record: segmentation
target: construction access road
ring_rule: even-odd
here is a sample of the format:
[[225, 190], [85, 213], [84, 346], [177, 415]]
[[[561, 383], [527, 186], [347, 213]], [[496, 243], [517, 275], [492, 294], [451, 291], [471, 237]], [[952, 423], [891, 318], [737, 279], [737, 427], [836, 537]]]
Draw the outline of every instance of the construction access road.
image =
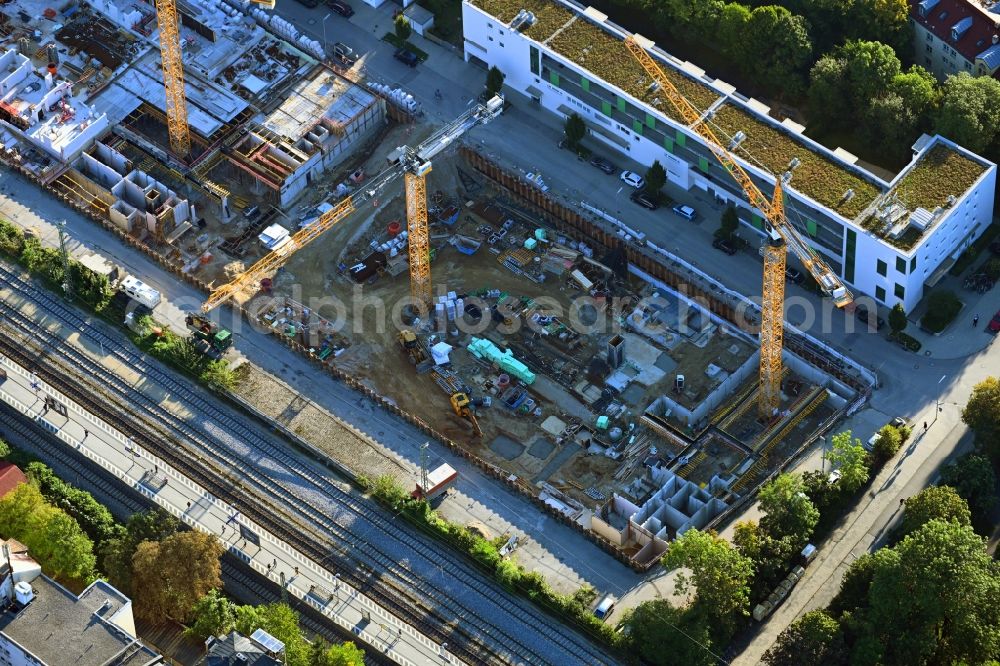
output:
[[[360, 590], [390, 610], [400, 628], [409, 623], [429, 638], [425, 645], [447, 645], [446, 652], [465, 663], [610, 664], [615, 660], [594, 644], [523, 599], [512, 597], [466, 560], [359, 495], [334, 474], [268, 433], [268, 423], [257, 423], [137, 351], [124, 336], [101, 321], [87, 317], [5, 267], [0, 267], [0, 312], [3, 316], [0, 344], [3, 354], [25, 365], [90, 411], [97, 411], [105, 422], [115, 422], [126, 448], [143, 447], [157, 456], [140, 480], [156, 492], [172, 484], [158, 460], [184, 473], [173, 478], [180, 484], [201, 486], [196, 500], [208, 496], [222, 500], [232, 517], [236, 511], [254, 526], [301, 553], [294, 574], [308, 566], [332, 589], [339, 580]], [[238, 555], [251, 564], [257, 556], [254, 540], [243, 534]], [[66, 425], [60, 417], [46, 419], [54, 430]], [[234, 518], [226, 524], [235, 530]]]

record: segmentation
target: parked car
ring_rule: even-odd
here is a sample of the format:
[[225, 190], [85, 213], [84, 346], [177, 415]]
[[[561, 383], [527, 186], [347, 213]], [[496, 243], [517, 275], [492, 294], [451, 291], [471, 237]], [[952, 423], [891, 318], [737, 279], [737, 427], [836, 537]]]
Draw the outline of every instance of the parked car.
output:
[[863, 305], [857, 305], [854, 311], [855, 317], [870, 327], [874, 324], [876, 330], [881, 330], [885, 325], [885, 320], [880, 317], [875, 313], [870, 315], [867, 306]]
[[987, 326], [988, 331], [995, 334], [1000, 332], [1000, 311], [998, 311], [993, 317]]
[[697, 213], [694, 208], [683, 204], [677, 204], [671, 210], [676, 214], [690, 221], [694, 221], [697, 217]]
[[659, 203], [656, 196], [645, 189], [637, 189], [630, 196], [632, 201], [650, 210], [655, 210], [659, 208]]
[[319, 6], [319, 0], [298, 0], [296, 1], [308, 8], [315, 8]]
[[327, 5], [335, 12], [346, 18], [350, 18], [355, 13], [352, 7], [347, 3], [342, 0], [328, 0]]
[[612, 174], [616, 171], [616, 167], [608, 160], [600, 156], [595, 156], [590, 160], [590, 164], [596, 167], [606, 174]]
[[334, 45], [334, 56], [345, 63], [353, 64], [357, 61], [358, 57], [351, 47], [341, 42], [336, 42]]
[[644, 179], [636, 173], [626, 170], [621, 173], [620, 177], [622, 181], [633, 188], [640, 189], [645, 185]]
[[785, 271], [786, 279], [791, 282], [795, 284], [801, 284], [804, 279], [804, 274], [796, 268], [786, 266]]
[[736, 247], [727, 239], [721, 238], [715, 238], [712, 243], [712, 246], [728, 255], [734, 255], [737, 251]]
[[888, 424], [895, 428], [900, 429], [905, 427], [908, 425], [908, 421], [903, 417], [897, 416], [892, 419]]
[[394, 58], [412, 68], [417, 66], [420, 58], [413, 52], [404, 48], [398, 48], [394, 53]]

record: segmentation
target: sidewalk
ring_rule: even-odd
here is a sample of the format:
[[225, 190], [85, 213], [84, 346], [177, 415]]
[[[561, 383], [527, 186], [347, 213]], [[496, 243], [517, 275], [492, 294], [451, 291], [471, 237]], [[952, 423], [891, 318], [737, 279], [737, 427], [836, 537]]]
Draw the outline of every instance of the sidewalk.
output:
[[[1000, 286], [981, 294], [962, 287], [965, 276], [970, 274], [991, 255], [985, 250], [972, 266], [959, 277], [947, 275], [932, 291], [952, 291], [963, 303], [963, 309], [959, 312], [954, 321], [939, 334], [935, 335], [920, 329], [919, 322], [927, 310], [926, 297], [910, 314], [908, 318], [910, 323], [905, 332], [917, 339], [923, 344], [920, 355], [941, 359], [952, 359], [963, 358], [979, 352], [990, 346], [997, 336], [988, 332], [988, 325], [994, 314], [1000, 310]], [[976, 314], [980, 315], [978, 325], [973, 328], [972, 321]]]
[[[429, 638], [414, 629], [341, 580], [339, 575], [321, 567], [241, 515], [239, 511], [215, 498], [203, 488], [139, 446], [109, 424], [95, 417], [61, 394], [39, 381], [37, 390], [32, 390], [31, 373], [0, 355], [0, 366], [7, 370], [8, 378], [0, 389], [0, 399], [53, 433], [57, 437], [193, 528], [218, 536], [228, 552], [243, 560], [259, 574], [280, 582], [290, 595], [301, 599], [356, 636], [366, 650], [378, 650], [397, 663], [407, 666], [416, 666], [431, 661], [435, 663], [462, 663]], [[69, 409], [65, 418], [52, 411], [42, 412], [42, 396], [51, 396]]]

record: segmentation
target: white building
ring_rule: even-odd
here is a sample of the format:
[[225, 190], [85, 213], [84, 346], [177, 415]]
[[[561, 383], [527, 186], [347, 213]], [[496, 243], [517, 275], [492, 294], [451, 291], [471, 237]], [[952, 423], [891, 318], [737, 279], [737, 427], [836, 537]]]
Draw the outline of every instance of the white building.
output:
[[[779, 122], [770, 117], [766, 105], [738, 94], [731, 85], [710, 77], [696, 65], [678, 60], [637, 36], [654, 54], [672, 81], [734, 152], [765, 193], [772, 191], [775, 173], [793, 172], [785, 192], [789, 220], [854, 291], [872, 296], [888, 308], [899, 302], [910, 311], [962, 252], [991, 224], [996, 166], [942, 138], [921, 138], [914, 146], [913, 160], [891, 183], [857, 165], [857, 158], [843, 149], [830, 150], [803, 135], [804, 127], [789, 120]], [[683, 122], [622, 43], [627, 33], [598, 11], [561, 0], [463, 0], [465, 60], [499, 68], [507, 76], [504, 84], [528, 97], [541, 108], [565, 118], [576, 112], [585, 120], [591, 138], [647, 166], [657, 159], [665, 167], [670, 181], [685, 189], [695, 188], [741, 207], [744, 224], [764, 234], [760, 212], [748, 208], [736, 183], [715, 160], [699, 135]]]
[[3, 544], [3, 557], [0, 563], [0, 600], [6, 608], [0, 615], [0, 663], [4, 666], [60, 666], [67, 663], [82, 666], [149, 666], [163, 663], [161, 657], [137, 640], [131, 600], [105, 581], [95, 581], [77, 596], [41, 573], [40, 568], [26, 555], [24, 547], [11, 540]]
[[19, 145], [24, 148], [26, 143], [63, 162], [73, 159], [109, 126], [106, 114], [96, 112], [79, 98], [73, 95], [71, 82], [61, 79], [57, 65], [52, 65], [43, 70], [36, 70], [29, 58], [15, 50], [8, 50], [0, 54], [0, 143], [7, 150]]

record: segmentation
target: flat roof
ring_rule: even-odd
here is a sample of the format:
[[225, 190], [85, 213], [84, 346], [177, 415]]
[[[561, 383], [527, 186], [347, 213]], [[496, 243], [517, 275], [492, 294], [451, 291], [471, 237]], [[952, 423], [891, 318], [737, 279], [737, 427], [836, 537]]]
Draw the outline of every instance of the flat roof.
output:
[[[122, 653], [128, 647], [136, 642], [136, 638], [127, 634], [123, 629], [109, 620], [130, 601], [108, 583], [99, 581], [90, 586], [78, 597], [45, 576], [38, 576], [30, 584], [35, 593], [34, 599], [25, 607], [0, 614], [0, 632], [47, 664], [74, 664], [78, 666], [101, 666]], [[148, 661], [156, 654], [147, 649]]]
[[364, 88], [321, 67], [316, 67], [312, 76], [299, 82], [288, 92], [284, 101], [262, 121], [262, 126], [282, 137], [295, 142], [320, 123], [336, 126], [346, 125], [377, 101], [376, 97]]
[[[729, 85], [706, 76], [696, 65], [683, 62], [656, 47], [649, 50], [679, 91], [700, 111], [710, 110], [708, 122], [728, 140], [741, 130], [747, 137], [736, 151], [750, 168], [768, 172], [773, 177], [786, 171], [793, 157], [801, 162], [793, 172], [789, 187], [850, 223], [860, 224], [859, 216], [889, 189], [889, 183], [869, 171], [853, 165], [853, 161], [767, 116], [767, 108], [758, 102], [737, 95]], [[533, 12], [536, 21], [517, 29], [525, 36], [665, 115], [677, 124], [682, 124], [673, 108], [648, 88], [652, 82], [624, 44], [628, 31], [608, 20], [606, 15], [591, 7], [585, 8], [567, 0], [463, 0], [508, 26], [522, 9]], [[942, 188], [963, 195], [974, 182], [961, 177], [944, 185], [936, 183], [928, 187], [927, 178], [910, 179], [910, 196], [917, 199], [930, 196]], [[915, 167], [912, 162], [897, 175], [897, 180]], [[947, 179], [953, 175], [942, 169], [937, 177]]]

